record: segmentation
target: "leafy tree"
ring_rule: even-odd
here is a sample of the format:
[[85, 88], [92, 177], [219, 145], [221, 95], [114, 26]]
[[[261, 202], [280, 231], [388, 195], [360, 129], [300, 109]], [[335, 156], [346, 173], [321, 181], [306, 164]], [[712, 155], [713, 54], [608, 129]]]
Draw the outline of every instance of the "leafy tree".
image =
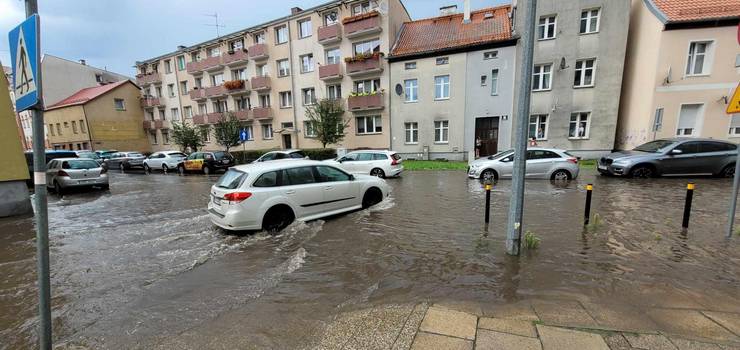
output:
[[238, 145], [241, 143], [240, 139], [241, 123], [232, 112], [227, 112], [222, 114], [221, 118], [219, 120], [214, 126], [214, 134], [216, 142], [224, 147], [227, 152], [228, 152], [230, 148]]
[[316, 103], [306, 107], [306, 115], [311, 126], [306, 127], [312, 127], [317, 140], [322, 143], [323, 149], [328, 144], [336, 144], [344, 139], [344, 129], [348, 128], [349, 120], [345, 121], [343, 117], [344, 111], [338, 100], [326, 99], [322, 99]]
[[173, 131], [171, 136], [175, 144], [180, 146], [181, 150], [185, 151], [189, 148], [192, 152], [196, 152], [200, 148], [204, 146], [204, 138], [200, 131], [197, 127], [184, 123], [173, 122]]

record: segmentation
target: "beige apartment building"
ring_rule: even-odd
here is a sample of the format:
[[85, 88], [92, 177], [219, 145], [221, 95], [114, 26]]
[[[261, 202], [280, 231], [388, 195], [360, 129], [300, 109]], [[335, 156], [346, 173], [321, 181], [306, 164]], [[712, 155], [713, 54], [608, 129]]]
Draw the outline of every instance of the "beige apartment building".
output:
[[740, 3], [736, 0], [632, 0], [627, 60], [625, 67], [616, 148], [629, 149], [641, 144], [658, 138], [673, 137], [703, 137], [740, 142], [740, 115], [729, 116], [725, 112], [728, 101], [740, 79], [740, 46], [737, 39], [738, 23], [740, 19]]
[[401, 0], [354, 1], [337, 0], [309, 9], [292, 8], [290, 15], [188, 47], [181, 46], [175, 52], [138, 62], [137, 83], [143, 88], [142, 107], [146, 113], [144, 127], [154, 150], [177, 148], [168, 138], [173, 122], [183, 122], [201, 126], [207, 131], [206, 149], [220, 149], [213, 138], [211, 125], [218, 121], [224, 112], [231, 112], [244, 122], [248, 135], [246, 149], [294, 148], [321, 148], [305, 118], [305, 108], [319, 99], [326, 98], [341, 100], [348, 125], [345, 138], [340, 144], [329, 146], [352, 149], [359, 148], [389, 148], [390, 135], [388, 93], [390, 89], [388, 64], [385, 58], [403, 22], [411, 20]]

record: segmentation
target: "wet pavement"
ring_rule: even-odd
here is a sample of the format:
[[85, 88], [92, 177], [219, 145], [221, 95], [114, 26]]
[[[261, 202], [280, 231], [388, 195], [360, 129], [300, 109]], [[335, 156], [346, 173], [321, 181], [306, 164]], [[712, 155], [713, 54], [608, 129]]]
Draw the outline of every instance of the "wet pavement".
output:
[[[505, 224], [511, 182], [502, 180], [493, 188], [491, 225], [483, 225], [484, 195], [480, 182], [466, 179], [463, 172], [412, 172], [388, 181], [393, 188], [391, 198], [374, 208], [324, 220], [294, 224], [279, 235], [227, 233], [211, 225], [205, 211], [209, 187], [218, 177], [164, 175], [113, 174], [110, 192], [76, 193], [49, 200], [54, 336], [56, 344], [94, 348], [175, 348], [177, 341], [200, 341], [206, 348], [226, 343], [248, 348], [297, 348], [312, 343], [336, 315], [386, 304], [407, 305], [426, 302], [464, 301], [505, 305], [535, 298], [581, 298], [617, 304], [740, 312], [740, 252], [736, 239], [726, 240], [723, 234], [732, 181], [712, 178], [692, 179], [697, 185], [689, 231], [680, 230], [686, 179], [629, 180], [600, 177], [586, 170], [577, 181], [558, 185], [545, 181], [528, 181], [525, 208], [525, 228], [543, 239], [540, 248], [513, 259], [504, 253]], [[0, 219], [0, 349], [25, 349], [34, 342], [36, 308], [34, 227], [32, 219]], [[593, 211], [602, 223], [582, 228], [585, 183], [594, 183]]]

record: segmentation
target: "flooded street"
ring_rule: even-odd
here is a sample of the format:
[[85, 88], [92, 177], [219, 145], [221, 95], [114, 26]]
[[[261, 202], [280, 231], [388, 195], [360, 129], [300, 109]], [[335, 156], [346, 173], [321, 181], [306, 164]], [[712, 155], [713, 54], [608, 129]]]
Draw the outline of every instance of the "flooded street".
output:
[[[393, 187], [392, 197], [374, 208], [324, 220], [294, 224], [279, 235], [227, 233], [212, 226], [205, 211], [209, 188], [218, 177], [128, 174], [113, 173], [110, 192], [74, 193], [61, 200], [50, 195], [50, 234], [54, 331], [55, 343], [96, 348], [152, 348], [166, 340], [242, 337], [250, 348], [297, 348], [310, 341], [324, 322], [337, 313], [370, 305], [426, 301], [467, 300], [491, 303], [507, 303], [530, 297], [582, 296], [607, 302], [651, 305], [688, 303], [737, 305], [740, 288], [740, 254], [736, 238], [727, 241], [723, 235], [732, 183], [727, 179], [697, 178], [690, 229], [684, 233], [680, 227], [687, 179], [629, 180], [598, 177], [593, 171], [584, 171], [578, 181], [558, 185], [545, 181], [527, 181], [524, 226], [542, 239], [540, 248], [513, 259], [505, 254], [504, 245], [510, 181], [499, 181], [492, 194], [491, 225], [483, 225], [484, 192], [479, 181], [468, 180], [463, 172], [413, 172], [387, 181]], [[34, 226], [32, 218], [0, 220], [0, 349], [26, 349], [35, 341], [36, 291]], [[594, 183], [593, 212], [601, 218], [601, 224], [584, 229], [582, 225], [586, 183]]]

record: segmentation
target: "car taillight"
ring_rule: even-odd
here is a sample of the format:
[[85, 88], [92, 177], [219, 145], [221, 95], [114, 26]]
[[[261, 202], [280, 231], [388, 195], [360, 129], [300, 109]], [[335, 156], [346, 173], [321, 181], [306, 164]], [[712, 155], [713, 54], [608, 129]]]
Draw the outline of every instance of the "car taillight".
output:
[[567, 161], [572, 163], [574, 164], [578, 164], [578, 159], [576, 158], [568, 158]]
[[252, 194], [249, 192], [234, 192], [232, 193], [228, 193], [224, 195], [224, 199], [230, 202], [230, 204], [234, 203], [238, 203], [249, 198]]
[[57, 172], [57, 176], [69, 176], [69, 175], [66, 171], [62, 170], [60, 170]]

